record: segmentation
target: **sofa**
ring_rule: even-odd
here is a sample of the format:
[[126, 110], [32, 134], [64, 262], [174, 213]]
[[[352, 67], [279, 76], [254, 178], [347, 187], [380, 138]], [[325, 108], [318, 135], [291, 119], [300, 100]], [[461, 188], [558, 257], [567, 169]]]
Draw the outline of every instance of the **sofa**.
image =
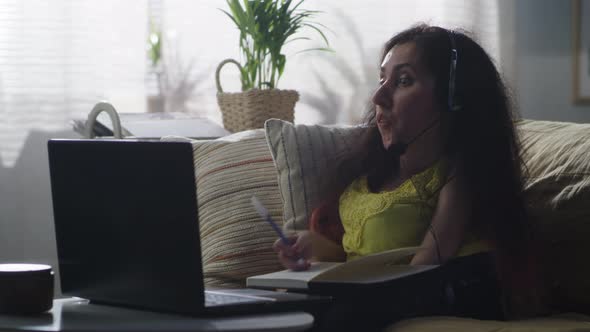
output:
[[[254, 194], [267, 207], [273, 218], [289, 231], [305, 229], [312, 210], [328, 195], [340, 187], [354, 165], [348, 164], [351, 148], [360, 136], [363, 128], [347, 126], [295, 125], [280, 120], [273, 119], [266, 121], [265, 128], [241, 132], [213, 140], [198, 141], [177, 137], [165, 137], [164, 140], [189, 140], [193, 146], [205, 281], [206, 287], [243, 287], [248, 276], [282, 270], [271, 247], [277, 236], [269, 225], [260, 219], [249, 200]], [[590, 266], [586, 256], [590, 251], [590, 130], [590, 124], [581, 124], [547, 121], [521, 120], [517, 124], [526, 166], [526, 195], [536, 238], [539, 244], [538, 255], [540, 279], [544, 281], [542, 295], [547, 309], [542, 316], [531, 317], [531, 308], [522, 308], [522, 312], [530, 315], [507, 321], [495, 321], [443, 316], [421, 317], [403, 320], [390, 326], [387, 331], [590, 331]]]

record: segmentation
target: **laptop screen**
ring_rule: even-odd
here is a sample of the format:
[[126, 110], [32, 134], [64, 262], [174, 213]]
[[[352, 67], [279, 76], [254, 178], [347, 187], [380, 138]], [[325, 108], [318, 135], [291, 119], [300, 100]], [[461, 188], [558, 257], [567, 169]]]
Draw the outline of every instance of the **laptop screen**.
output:
[[98, 302], [175, 311], [184, 310], [192, 314], [203, 307], [203, 283], [198, 224], [198, 218], [192, 148], [191, 143], [148, 141], [114, 140], [50, 140], [48, 146], [55, 226], [62, 291], [65, 295], [82, 297]]

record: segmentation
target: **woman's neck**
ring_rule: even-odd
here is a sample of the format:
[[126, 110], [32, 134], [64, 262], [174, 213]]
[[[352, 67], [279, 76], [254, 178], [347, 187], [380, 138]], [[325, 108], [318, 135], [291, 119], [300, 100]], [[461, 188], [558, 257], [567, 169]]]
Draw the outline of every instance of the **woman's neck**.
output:
[[408, 146], [407, 150], [400, 158], [400, 163], [399, 178], [406, 179], [424, 170], [429, 167], [441, 158], [442, 158], [444, 151], [442, 135], [438, 128], [434, 128], [431, 132], [427, 133]]
[[394, 174], [388, 179], [384, 181], [380, 187], [379, 191], [383, 190], [390, 191], [395, 189], [408, 179], [430, 167], [437, 161], [443, 157], [443, 147], [440, 139], [426, 144], [429, 142], [412, 144], [400, 158], [400, 166], [399, 171]]

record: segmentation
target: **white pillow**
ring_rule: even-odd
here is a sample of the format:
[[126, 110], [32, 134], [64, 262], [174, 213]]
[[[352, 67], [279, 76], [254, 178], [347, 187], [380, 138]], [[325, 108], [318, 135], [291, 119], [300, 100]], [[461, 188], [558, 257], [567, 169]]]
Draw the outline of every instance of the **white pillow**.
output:
[[278, 174], [279, 189], [283, 203], [284, 217], [284, 229], [291, 231], [307, 229], [309, 218], [313, 209], [321, 203], [342, 189], [343, 184], [348, 183], [350, 175], [358, 165], [358, 160], [352, 159], [355, 146], [360, 140], [365, 128], [349, 126], [295, 125], [288, 122], [276, 119], [270, 119], [265, 122], [266, 137]]

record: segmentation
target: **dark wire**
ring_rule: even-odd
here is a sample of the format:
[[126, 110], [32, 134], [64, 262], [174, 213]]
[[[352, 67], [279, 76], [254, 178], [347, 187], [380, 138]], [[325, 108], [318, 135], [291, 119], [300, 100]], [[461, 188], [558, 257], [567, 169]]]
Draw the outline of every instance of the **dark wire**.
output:
[[[432, 235], [435, 242], [435, 247], [437, 256], [438, 264], [439, 265], [443, 264], [442, 263], [442, 257], [440, 251], [438, 240], [436, 234], [432, 225], [432, 219], [428, 225], [428, 227], [429, 231]], [[453, 176], [450, 176], [452, 177], [447, 178], [444, 184], [437, 189], [432, 195], [439, 192], [447, 183], [449, 183]], [[420, 191], [418, 191], [418, 194], [422, 200], [426, 200], [426, 198], [421, 195]], [[409, 179], [413, 182], [411, 178]]]
[[433, 222], [429, 223], [429, 230], [433, 237], [435, 241], [436, 250], [438, 262], [438, 266], [442, 264], [442, 258], [440, 252], [438, 241], [436, 234], [433, 227], [432, 228], [432, 223]]
[[438, 124], [439, 124], [440, 120], [441, 120], [441, 116], [439, 116], [434, 120], [417, 135], [413, 137], [413, 138], [409, 141], [404, 145], [408, 146], [416, 141], [416, 140]]
[[[440, 253], [439, 245], [437, 237], [433, 227], [432, 226], [432, 219], [429, 225], [429, 230], [433, 237], [435, 241], [437, 256], [438, 262], [440, 266], [442, 263], [442, 257]], [[449, 177], [448, 177], [445, 182], [441, 187], [437, 189], [437, 192], [440, 192], [445, 185], [451, 181], [454, 177], [454, 175]]]

